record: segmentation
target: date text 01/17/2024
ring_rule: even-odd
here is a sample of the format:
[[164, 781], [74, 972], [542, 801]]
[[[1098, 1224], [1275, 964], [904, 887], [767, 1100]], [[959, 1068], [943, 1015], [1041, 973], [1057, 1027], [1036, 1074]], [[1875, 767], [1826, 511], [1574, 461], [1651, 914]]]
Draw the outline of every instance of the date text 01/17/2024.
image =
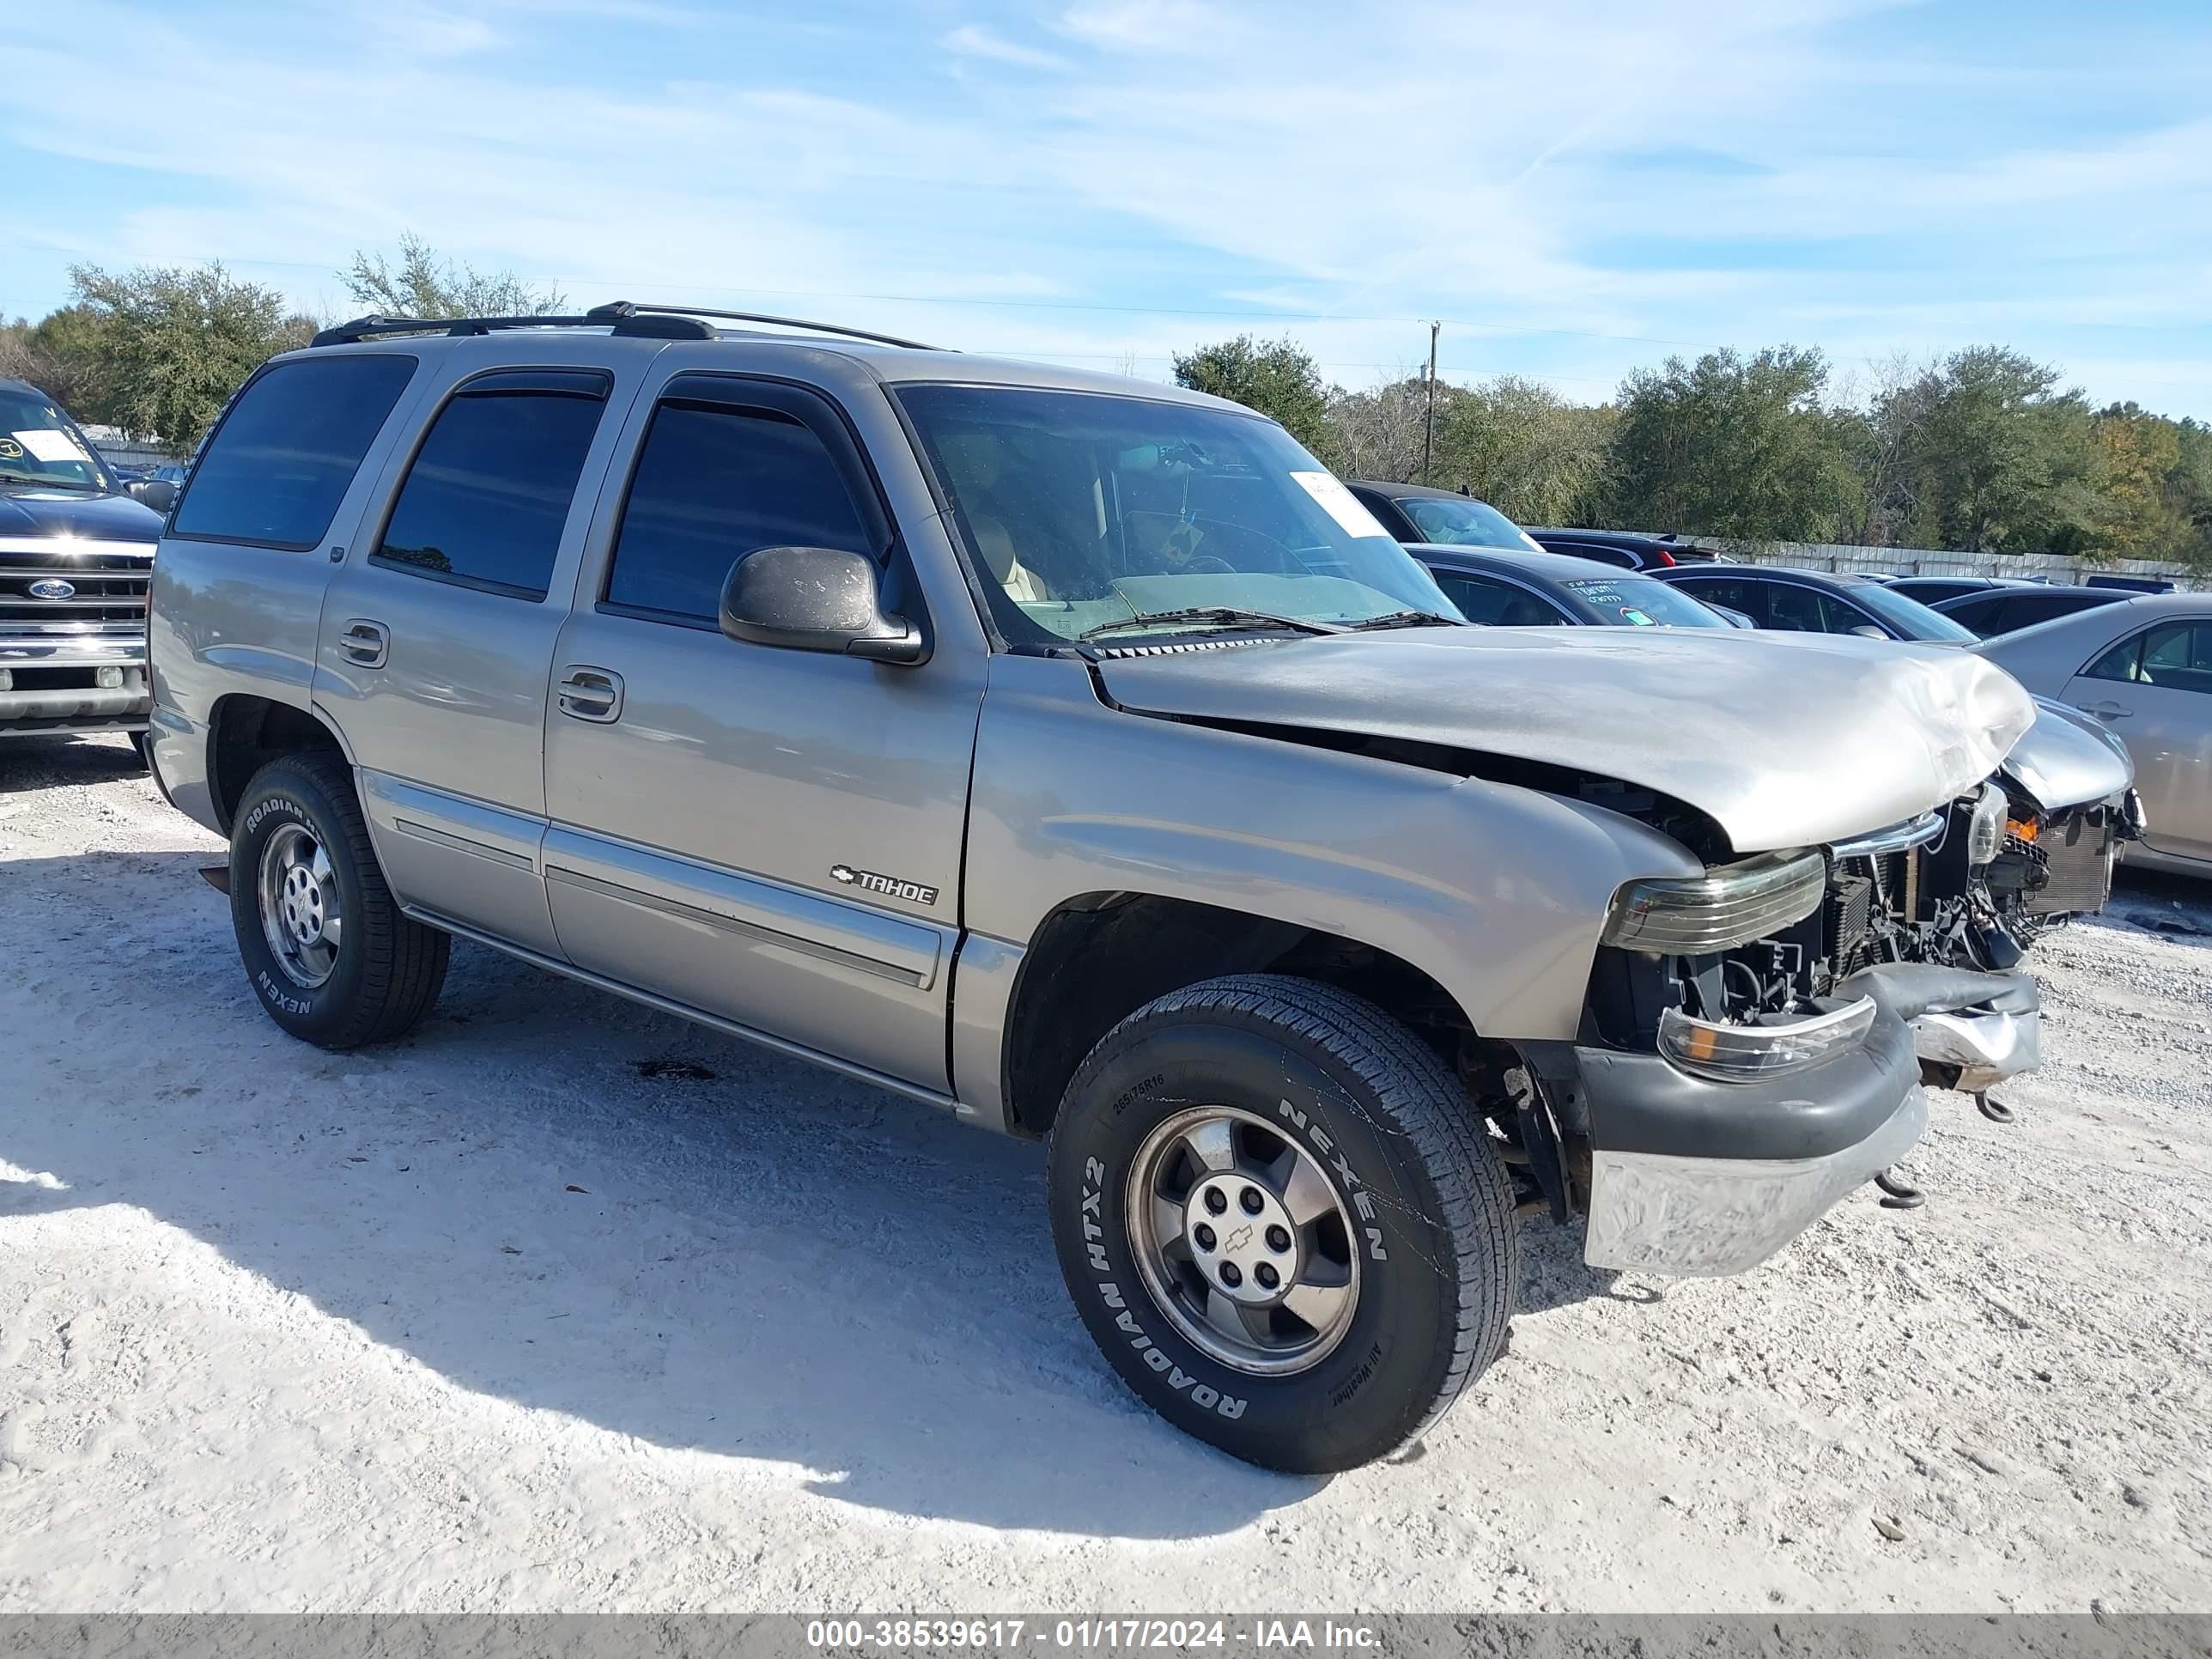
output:
[[981, 1618], [826, 1619], [808, 1621], [805, 1636], [808, 1647], [907, 1651], [957, 1650], [1009, 1653], [1039, 1645], [1053, 1651], [1222, 1651], [1318, 1650], [1374, 1650], [1381, 1641], [1373, 1626], [1328, 1619], [1273, 1618], [1231, 1624], [1224, 1619], [1097, 1618], [1058, 1619], [1002, 1617]]

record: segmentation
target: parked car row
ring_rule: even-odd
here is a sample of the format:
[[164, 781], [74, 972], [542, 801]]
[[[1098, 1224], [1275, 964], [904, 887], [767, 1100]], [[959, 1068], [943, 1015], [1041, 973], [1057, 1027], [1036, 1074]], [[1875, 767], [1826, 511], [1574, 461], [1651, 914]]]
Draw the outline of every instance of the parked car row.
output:
[[[2088, 794], [2097, 775], [2039, 746], [2075, 748], [2084, 736], [2128, 755], [2148, 827], [2124, 854], [2146, 867], [2212, 876], [2212, 596], [2143, 594], [2130, 587], [2096, 588], [1985, 578], [1881, 578], [1764, 565], [1675, 561], [1650, 566], [1633, 579], [1592, 576], [1587, 558], [1551, 553], [1565, 532], [1524, 532], [1486, 504], [1477, 502], [1487, 538], [1478, 545], [1411, 544], [1468, 620], [1498, 627], [1584, 623], [1709, 627], [1729, 617], [1760, 629], [1956, 647], [1999, 641], [1984, 650], [2037, 695], [2045, 716], [2016, 752], [2007, 776], [2015, 813], [1992, 888], [2016, 935], [2030, 936], [2051, 917], [2099, 908], [2106, 883], [2090, 867], [2117, 850], [2097, 827], [2100, 808]], [[1662, 588], [1692, 597], [1712, 616], [1659, 602]]]

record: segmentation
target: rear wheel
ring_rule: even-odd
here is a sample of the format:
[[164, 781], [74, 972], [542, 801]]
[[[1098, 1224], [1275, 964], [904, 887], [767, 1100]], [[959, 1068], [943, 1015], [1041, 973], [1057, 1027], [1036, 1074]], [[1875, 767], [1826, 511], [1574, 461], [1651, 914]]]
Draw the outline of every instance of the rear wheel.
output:
[[1140, 1398], [1179, 1426], [1253, 1463], [1306, 1474], [1343, 1470], [1392, 1453], [1419, 1437], [1501, 1349], [1517, 1287], [1517, 1243], [1510, 1181], [1455, 1077], [1410, 1030], [1360, 998], [1312, 981], [1253, 975], [1207, 981], [1151, 1002], [1102, 1039], [1071, 1081], [1051, 1135], [1050, 1194], [1060, 1263], [1080, 1314], [1112, 1364]]
[[395, 1036], [412, 1027], [434, 1002], [445, 976], [449, 944], [447, 935], [402, 915], [380, 872], [346, 763], [334, 754], [310, 753], [284, 757], [264, 766], [249, 783], [234, 818], [230, 875], [234, 927], [248, 977], [270, 1017], [292, 1035], [325, 1048], [342, 1049]]

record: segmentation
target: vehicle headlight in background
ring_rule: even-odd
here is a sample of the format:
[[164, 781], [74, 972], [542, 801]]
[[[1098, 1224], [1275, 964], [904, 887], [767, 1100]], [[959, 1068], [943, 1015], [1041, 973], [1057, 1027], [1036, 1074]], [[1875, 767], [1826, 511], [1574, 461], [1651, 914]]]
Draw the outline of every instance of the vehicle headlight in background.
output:
[[1767, 936], [1810, 915], [1819, 906], [1826, 888], [1826, 865], [1818, 852], [1770, 853], [1732, 865], [1710, 867], [1702, 878], [1639, 879], [1625, 884], [1614, 896], [1601, 937], [1607, 945], [1657, 954], [1696, 955], [1717, 953]]
[[1984, 784], [1972, 813], [1969, 824], [1967, 861], [1970, 866], [1986, 866], [1995, 859], [2002, 845], [2007, 821], [2008, 802], [2003, 791], [1994, 783]]
[[1841, 1008], [1802, 1018], [1763, 1024], [1723, 1024], [1696, 1018], [1671, 1007], [1662, 1013], [1657, 1033], [1659, 1050], [1678, 1069], [1716, 1080], [1741, 1082], [1775, 1077], [1804, 1069], [1860, 1042], [1874, 1024], [1877, 1011], [1872, 998], [1862, 997]]

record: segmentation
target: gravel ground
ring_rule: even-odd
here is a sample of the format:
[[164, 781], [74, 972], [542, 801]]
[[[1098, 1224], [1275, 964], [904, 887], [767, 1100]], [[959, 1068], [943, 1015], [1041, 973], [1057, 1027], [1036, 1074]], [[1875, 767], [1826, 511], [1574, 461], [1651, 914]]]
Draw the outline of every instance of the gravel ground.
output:
[[2124, 875], [2112, 915], [2038, 945], [2047, 1006], [2045, 1070], [2008, 1090], [2020, 1121], [2001, 1127], [1947, 1094], [1909, 1170], [1930, 1196], [1909, 1213], [1860, 1192], [1765, 1268], [1738, 1280], [1674, 1282], [1587, 1271], [1566, 1234], [1536, 1223], [1511, 1348], [1412, 1459], [1323, 1482], [1261, 1474], [1181, 1437], [1139, 1408], [1106, 1370], [1066, 1304], [1048, 1243], [1038, 1152], [465, 946], [434, 1017], [399, 1045], [337, 1057], [288, 1041], [259, 1013], [236, 963], [225, 904], [195, 873], [217, 845], [163, 805], [117, 742], [0, 748], [0, 1611], [392, 1610], [1889, 1610], [2204, 1609], [2212, 1594], [2212, 886]]

